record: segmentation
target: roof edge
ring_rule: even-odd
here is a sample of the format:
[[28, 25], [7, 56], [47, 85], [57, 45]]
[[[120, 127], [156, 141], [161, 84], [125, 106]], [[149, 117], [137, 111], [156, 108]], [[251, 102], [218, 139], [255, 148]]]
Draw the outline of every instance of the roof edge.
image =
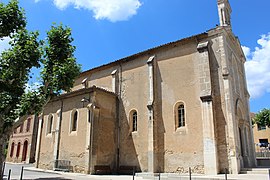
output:
[[66, 93], [62, 94], [51, 99], [50, 102], [52, 102], [68, 98], [80, 95], [87, 93], [90, 93], [96, 91], [100, 91], [105, 93], [110, 94], [114, 96], [117, 96], [117, 94], [115, 94], [115, 93], [100, 87], [98, 87], [94, 85], [95, 86], [87, 87], [89, 88], [84, 88], [73, 91]]
[[106, 64], [101, 65], [90, 69], [82, 72], [79, 76], [80, 77], [92, 71], [99, 70], [97, 69], [103, 68], [114, 65], [120, 63], [130, 61], [134, 59], [139, 56], [145, 55], [157, 50], [163, 48], [175, 45], [176, 44], [181, 43], [187, 41], [189, 41], [193, 39], [201, 39], [208, 35], [208, 32], [217, 28], [213, 28], [213, 29], [208, 30], [205, 32], [191, 36], [174, 41], [164, 44], [148, 49], [144, 51], [139, 52], [129, 56], [127, 56], [123, 58], [110, 62]]

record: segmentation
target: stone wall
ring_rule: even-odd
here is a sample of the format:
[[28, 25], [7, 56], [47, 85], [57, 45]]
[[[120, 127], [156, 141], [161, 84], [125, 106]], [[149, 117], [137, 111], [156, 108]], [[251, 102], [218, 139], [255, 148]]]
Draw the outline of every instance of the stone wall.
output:
[[[177, 172], [186, 173], [189, 167], [196, 173], [221, 173], [226, 167], [236, 174], [245, 162], [241, 159], [239, 149], [240, 149], [239, 128], [244, 130], [242, 135], [249, 134], [248, 101], [243, 64], [244, 62], [240, 44], [228, 28], [218, 27], [209, 32], [152, 49], [82, 73], [75, 83], [73, 90], [80, 91], [84, 88], [89, 88], [94, 85], [102, 88], [105, 93], [86, 93], [63, 99], [63, 115], [61, 131], [59, 158], [70, 159], [74, 171], [90, 173], [90, 166], [97, 165], [110, 165], [112, 169], [116, 170], [117, 166], [136, 166], [138, 171], [147, 172], [151, 171], [158, 172]], [[53, 157], [52, 149], [55, 145], [54, 134], [49, 135], [45, 134], [47, 117], [51, 112], [56, 117], [56, 111], [61, 108], [60, 100], [49, 103], [44, 112], [44, 121], [41, 148], [42, 155], [50, 160], [41, 157], [41, 164], [48, 168]], [[89, 134], [91, 126], [88, 115], [89, 105], [95, 109], [94, 141], [91, 155]], [[176, 121], [177, 117], [176, 108], [180, 102], [185, 106], [185, 126], [179, 128]], [[70, 114], [74, 108], [78, 110], [79, 116], [78, 130], [70, 133]], [[130, 114], [137, 110], [137, 130], [132, 132], [132, 119]], [[252, 149], [249, 145], [245, 150], [246, 160], [252, 162]], [[83, 98], [89, 99], [88, 104], [80, 102]], [[239, 84], [239, 90], [235, 90], [237, 84]], [[249, 142], [246, 137], [245, 142], [247, 146]], [[233, 67], [236, 62], [237, 68]], [[55, 121], [53, 127], [56, 127]]]
[[[91, 97], [95, 99], [95, 106], [100, 109], [100, 116], [95, 118], [94, 120], [97, 124], [95, 131], [97, 131], [97, 135], [95, 141], [97, 141], [98, 147], [98, 152], [99, 150], [97, 161], [93, 164], [108, 164], [114, 167], [115, 165], [115, 142], [115, 115], [116, 117], [115, 108], [115, 95], [107, 95], [101, 92], [94, 96], [93, 91], [90, 92], [72, 96], [58, 100], [54, 100], [45, 107], [43, 121], [44, 119], [39, 161], [39, 167], [49, 168], [52, 169], [55, 158], [54, 156], [56, 151], [55, 147], [58, 140], [56, 134], [59, 131], [56, 129], [58, 121], [60, 117], [59, 114], [50, 112], [55, 112], [62, 108], [62, 116], [59, 140], [59, 151], [58, 160], [66, 160], [70, 161], [70, 170], [81, 173], [86, 171], [86, 164], [87, 158], [90, 158], [89, 153], [89, 141], [90, 132], [88, 128], [90, 122], [87, 104], [84, 105], [81, 101], [84, 98]], [[71, 130], [72, 122], [72, 111], [78, 111], [78, 119], [76, 131]], [[47, 129], [50, 114], [53, 114], [53, 121], [52, 132], [48, 134]]]

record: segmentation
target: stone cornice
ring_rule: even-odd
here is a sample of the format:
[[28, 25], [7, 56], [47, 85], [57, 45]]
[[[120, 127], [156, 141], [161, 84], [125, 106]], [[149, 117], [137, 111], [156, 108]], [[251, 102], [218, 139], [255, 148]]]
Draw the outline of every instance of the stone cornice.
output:
[[212, 101], [213, 97], [212, 99], [212, 95], [206, 95], [204, 96], [200, 96], [201, 101], [204, 102], [208, 102]]

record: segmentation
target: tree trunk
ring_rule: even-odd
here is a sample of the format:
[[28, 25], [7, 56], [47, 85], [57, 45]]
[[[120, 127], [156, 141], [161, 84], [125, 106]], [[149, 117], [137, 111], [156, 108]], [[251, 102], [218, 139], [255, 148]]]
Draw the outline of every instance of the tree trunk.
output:
[[0, 132], [1, 130], [0, 137], [0, 152], [1, 150], [0, 159], [0, 180], [4, 179], [3, 178], [3, 176], [4, 172], [2, 172], [3, 168], [3, 163], [4, 163], [6, 158], [5, 155], [5, 150], [7, 142], [9, 138], [9, 136], [12, 131], [12, 127], [6, 128], [4, 128], [4, 121], [0, 116]]
[[3, 171], [2, 173], [3, 168], [3, 164], [5, 160], [5, 149], [6, 139], [5, 139], [3, 134], [1, 134], [0, 137], [0, 148], [1, 152], [0, 159], [0, 177], [1, 175], [0, 180], [4, 179], [2, 178], [4, 173]]

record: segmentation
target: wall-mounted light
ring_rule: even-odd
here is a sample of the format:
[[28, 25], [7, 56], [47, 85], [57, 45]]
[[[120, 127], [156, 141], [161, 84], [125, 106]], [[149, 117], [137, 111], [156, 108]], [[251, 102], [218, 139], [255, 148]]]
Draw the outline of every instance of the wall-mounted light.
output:
[[90, 102], [90, 99], [89, 99], [85, 97], [84, 96], [81, 100], [81, 102]]
[[84, 96], [81, 100], [82, 104], [83, 102], [83, 106], [84, 108], [84, 103], [89, 103], [90, 101], [91, 100], [85, 97]]

